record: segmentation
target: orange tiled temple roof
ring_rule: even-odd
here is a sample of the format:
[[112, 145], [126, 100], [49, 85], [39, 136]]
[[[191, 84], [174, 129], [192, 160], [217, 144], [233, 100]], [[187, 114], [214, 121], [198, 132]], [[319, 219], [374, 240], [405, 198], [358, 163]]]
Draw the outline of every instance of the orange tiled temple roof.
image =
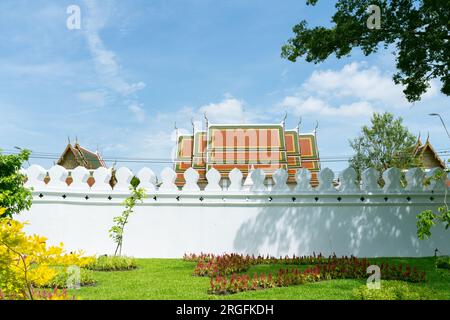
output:
[[295, 181], [295, 172], [300, 168], [306, 168], [311, 171], [313, 182], [317, 180], [317, 174], [320, 169], [320, 162], [315, 131], [311, 133], [299, 133], [298, 128], [291, 130], [285, 130], [284, 124], [270, 124], [266, 125], [254, 124], [238, 124], [232, 125], [215, 124], [207, 126], [207, 130], [201, 131], [194, 131], [192, 135], [178, 135], [177, 140], [177, 151], [175, 165], [177, 176], [176, 185], [184, 185], [184, 179], [183, 174], [188, 168], [192, 167], [198, 171], [200, 176], [199, 183], [206, 182], [205, 174], [211, 168], [216, 168], [225, 178], [232, 169], [237, 168], [243, 172], [245, 178], [251, 168], [259, 168], [264, 170], [269, 177], [278, 168], [286, 169], [289, 174], [289, 182]]

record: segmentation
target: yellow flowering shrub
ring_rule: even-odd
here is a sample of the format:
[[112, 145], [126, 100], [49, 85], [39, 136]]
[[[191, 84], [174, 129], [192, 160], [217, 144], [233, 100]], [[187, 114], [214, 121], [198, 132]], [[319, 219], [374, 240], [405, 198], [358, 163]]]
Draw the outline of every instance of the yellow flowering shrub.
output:
[[46, 246], [47, 238], [37, 235], [27, 236], [23, 230], [24, 224], [8, 218], [4, 218], [0, 220], [0, 291], [7, 296], [25, 299], [29, 298], [33, 299], [33, 286], [40, 287], [48, 283], [57, 275], [57, 271], [56, 267], [64, 266], [65, 267], [73, 265], [83, 267], [93, 262], [96, 259], [92, 257], [86, 257], [82, 251], [70, 253], [65, 253], [62, 242], [59, 246]]

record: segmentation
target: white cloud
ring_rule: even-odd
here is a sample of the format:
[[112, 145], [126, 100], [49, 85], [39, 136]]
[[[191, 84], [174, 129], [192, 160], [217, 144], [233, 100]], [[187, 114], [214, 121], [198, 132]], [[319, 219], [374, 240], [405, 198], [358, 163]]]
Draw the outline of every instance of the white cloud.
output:
[[133, 103], [128, 106], [128, 107], [135, 117], [137, 121], [141, 123], [145, 121], [146, 117], [146, 113], [142, 107], [140, 105], [136, 103]]
[[240, 100], [230, 97], [218, 103], [212, 103], [203, 106], [199, 108], [199, 112], [206, 113], [209, 119], [214, 122], [225, 123], [241, 123], [245, 121], [245, 116], [244, 103]]
[[141, 82], [133, 83], [129, 83], [122, 78], [120, 68], [117, 58], [114, 52], [105, 48], [103, 42], [98, 33], [98, 30], [88, 28], [86, 34], [90, 51], [94, 60], [97, 72], [98, 72], [104, 84], [110, 89], [124, 96], [126, 96], [141, 90], [145, 88], [145, 83]]
[[[106, 48], [103, 41], [100, 36], [101, 29], [105, 27], [108, 21], [109, 11], [113, 10], [112, 2], [104, 2], [100, 5], [96, 0], [85, 0], [85, 4], [88, 9], [88, 13], [84, 27], [86, 37], [89, 49], [95, 64], [96, 70], [104, 86], [113, 92], [124, 98], [145, 88], [145, 83], [141, 82], [130, 83], [126, 81], [122, 74], [121, 67], [114, 52]], [[135, 116], [138, 122], [143, 122], [146, 116], [144, 111], [136, 100], [127, 106]]]
[[[404, 96], [402, 86], [393, 83], [391, 74], [383, 74], [377, 66], [369, 67], [364, 63], [354, 62], [344, 66], [339, 70], [314, 71], [308, 79], [292, 94], [283, 98], [276, 109], [283, 109], [296, 115], [316, 114], [323, 117], [358, 118], [370, 117], [373, 112], [396, 109], [401, 110], [411, 106]], [[428, 99], [434, 97], [437, 93], [437, 83], [432, 82], [431, 87], [422, 99]]]
[[305, 99], [297, 96], [289, 96], [284, 99], [280, 105], [280, 107], [286, 110], [287, 112], [292, 113], [297, 116], [312, 114], [323, 116], [332, 116], [349, 118], [364, 117], [370, 116], [376, 110], [367, 102], [363, 101], [347, 104], [343, 104], [337, 107], [332, 107], [324, 100], [314, 97], [309, 97]]
[[435, 97], [439, 94], [440, 88], [440, 87], [442, 84], [439, 80], [435, 79], [432, 79], [430, 82], [430, 86], [426, 92], [423, 95], [421, 99], [421, 100], [425, 100], [430, 99]]
[[396, 107], [402, 107], [410, 105], [407, 101], [402, 91], [403, 87], [399, 85], [395, 85], [390, 74], [382, 74], [377, 67], [373, 67], [367, 68], [364, 63], [353, 62], [344, 66], [341, 70], [314, 71], [313, 73], [303, 86], [307, 91], [315, 93], [321, 96], [345, 97], [380, 103], [389, 108]]
[[158, 112], [155, 117], [156, 121], [159, 123], [165, 122], [173, 125], [175, 121], [176, 122], [180, 124], [183, 122], [187, 121], [192, 117], [195, 112], [195, 110], [193, 107], [185, 106], [175, 111], [167, 112]]
[[91, 104], [96, 107], [103, 107], [106, 103], [106, 94], [104, 91], [100, 90], [94, 90], [92, 91], [85, 91], [77, 93], [76, 97], [77, 96], [78, 100], [84, 103]]

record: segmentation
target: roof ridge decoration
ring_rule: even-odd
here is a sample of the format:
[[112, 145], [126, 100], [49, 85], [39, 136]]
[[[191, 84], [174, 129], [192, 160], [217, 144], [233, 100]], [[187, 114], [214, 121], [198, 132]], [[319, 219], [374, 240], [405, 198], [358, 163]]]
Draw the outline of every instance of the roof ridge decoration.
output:
[[98, 153], [97, 152], [96, 150], [95, 152], [90, 150], [86, 148], [81, 146], [81, 145], [78, 144], [78, 146], [79, 148], [84, 150], [85, 151], [94, 155]]
[[316, 135], [318, 127], [319, 127], [319, 123], [317, 119], [316, 121], [316, 125], [313, 131], [313, 134]]
[[423, 145], [421, 139], [421, 133], [419, 130], [419, 134], [417, 139], [416, 144], [414, 147], [413, 152], [414, 155], [416, 155], [420, 147]]
[[285, 112], [282, 122], [281, 121], [281, 125], [283, 126], [284, 129], [285, 127], [287, 116], [288, 115], [286, 111]]
[[429, 139], [429, 133], [428, 133], [426, 142], [423, 145], [420, 139], [420, 134], [419, 132], [419, 137], [415, 147], [414, 146], [413, 155], [415, 157], [423, 157], [424, 152], [429, 148], [435, 160], [440, 164], [442, 168], [446, 168], [446, 164], [445, 163], [438, 155], [431, 143]]
[[443, 167], [444, 168], [446, 168], [445, 162], [440, 158], [429, 141], [429, 134], [426, 142], [423, 146], [423, 151], [421, 152], [422, 154], [427, 147], [432, 151], [432, 152], [435, 158]]
[[297, 134], [300, 134], [300, 127], [302, 123], [302, 117], [300, 116], [299, 120], [297, 124], [297, 125], [294, 130], [297, 131]]
[[208, 128], [209, 124], [209, 120], [207, 116], [207, 112], [205, 110], [204, 115], [205, 123], [205, 127]]
[[85, 155], [82, 150], [86, 151], [87, 152], [92, 154], [92, 152], [80, 146], [77, 140], [77, 142], [74, 147], [76, 151], [77, 150], [81, 157], [83, 162], [84, 162], [85, 166], [89, 166], [89, 162], [86, 158]]

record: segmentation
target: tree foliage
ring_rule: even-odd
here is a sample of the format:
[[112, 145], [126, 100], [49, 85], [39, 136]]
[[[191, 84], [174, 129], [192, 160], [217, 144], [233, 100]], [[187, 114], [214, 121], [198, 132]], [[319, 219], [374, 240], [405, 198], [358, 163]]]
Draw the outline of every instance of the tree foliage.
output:
[[27, 161], [31, 152], [28, 150], [21, 150], [19, 154], [15, 155], [4, 155], [0, 153], [0, 207], [7, 209], [0, 217], [11, 217], [15, 214], [19, 214], [21, 211], [30, 209], [32, 201], [31, 191], [24, 187], [25, 176], [19, 172], [23, 163]]
[[129, 217], [134, 211], [135, 206], [139, 202], [143, 203], [143, 200], [146, 196], [144, 188], [138, 188], [131, 186], [130, 188], [131, 192], [130, 196], [124, 200], [123, 205], [125, 205], [125, 209], [121, 215], [113, 218], [113, 222], [116, 224], [109, 230], [110, 236], [113, 239], [117, 246], [116, 247], [114, 255], [116, 256], [117, 254], [121, 255], [123, 242], [124, 230], [125, 227], [128, 222]]
[[[304, 57], [306, 61], [316, 63], [324, 61], [333, 53], [339, 58], [349, 55], [353, 48], [360, 48], [366, 56], [376, 52], [382, 47], [386, 49], [391, 45], [395, 46], [396, 63], [397, 71], [393, 77], [394, 82], [405, 86], [404, 92], [407, 99], [411, 102], [419, 100], [429, 87], [431, 79], [440, 79], [442, 83], [441, 92], [450, 96], [450, 75], [449, 71], [450, 59], [450, 0], [338, 0], [336, 4], [336, 11], [332, 18], [333, 25], [329, 28], [321, 26], [310, 28], [304, 19], [292, 29], [295, 34], [282, 49], [282, 57], [294, 62], [300, 57]], [[367, 11], [370, 5], [378, 5], [381, 10], [381, 29], [368, 29], [367, 22], [371, 13]], [[318, 0], [307, 0], [307, 4], [315, 5]]]
[[[448, 230], [450, 226], [450, 210], [447, 203], [447, 189], [446, 187], [445, 192], [444, 204], [438, 207], [436, 211], [430, 209], [422, 211], [417, 217], [417, 234], [418, 238], [422, 240], [427, 239], [431, 236], [431, 228], [435, 226], [441, 224], [445, 227], [445, 230]], [[447, 177], [447, 171], [436, 171], [434, 175], [429, 180], [441, 180], [446, 181]]]
[[[63, 248], [63, 244], [56, 246], [47, 246], [45, 237], [34, 235], [30, 236], [25, 234], [23, 230], [24, 225], [18, 221], [7, 218], [0, 218], [0, 296], [12, 299], [37, 299], [35, 292], [34, 287], [41, 287], [46, 285], [58, 274], [58, 267], [62, 267], [74, 266], [83, 267], [95, 260], [91, 257], [86, 257], [82, 251], [76, 252], [66, 253]], [[0, 212], [5, 209], [0, 208]]]
[[415, 136], [409, 132], [406, 127], [402, 125], [402, 118], [395, 119], [393, 114], [387, 112], [382, 114], [374, 113], [371, 122], [371, 126], [363, 126], [360, 135], [354, 139], [349, 141], [350, 145], [355, 152], [354, 156], [349, 160], [350, 164], [357, 172], [359, 176], [363, 170], [372, 167], [376, 169], [381, 173], [391, 167], [396, 167], [402, 169], [413, 167], [419, 165], [418, 160], [413, 155], [413, 151], [416, 141]]

